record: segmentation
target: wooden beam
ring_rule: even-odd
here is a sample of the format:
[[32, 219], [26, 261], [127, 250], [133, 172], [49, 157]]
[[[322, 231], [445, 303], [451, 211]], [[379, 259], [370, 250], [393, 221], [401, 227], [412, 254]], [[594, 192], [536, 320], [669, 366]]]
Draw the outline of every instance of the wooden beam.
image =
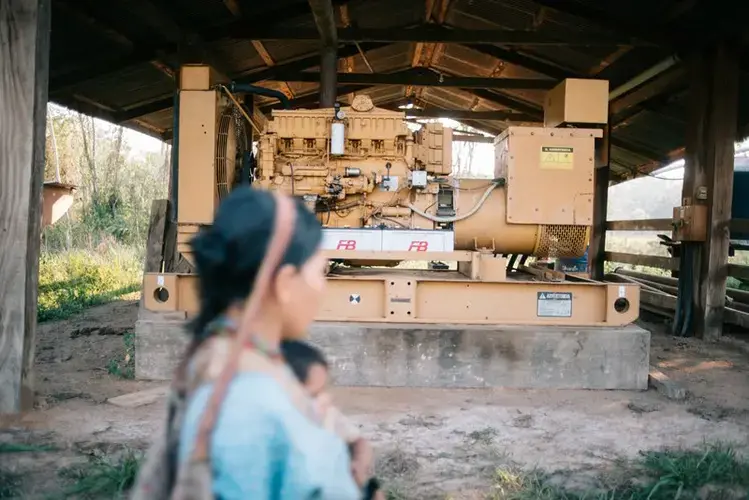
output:
[[633, 48], [632, 46], [622, 45], [624, 46], [619, 46], [616, 50], [605, 57], [597, 64], [588, 70], [587, 74], [591, 77], [595, 77], [612, 64], [631, 51]]
[[[547, 90], [557, 85], [558, 81], [546, 79], [498, 78], [449, 76], [426, 70], [414, 69], [392, 73], [339, 73], [337, 77], [338, 82], [344, 84], [375, 85], [405, 85], [435, 87], [457, 87], [485, 89], [491, 88], [498, 89]], [[308, 82], [319, 82], [321, 77], [320, 72], [288, 72], [278, 71], [275, 76], [274, 80], [283, 81]]]
[[[241, 75], [237, 75], [233, 80], [238, 83], [253, 83], [270, 80], [279, 80], [279, 74], [286, 72], [301, 72], [319, 66], [320, 62], [320, 56], [319, 51], [315, 51], [314, 53], [302, 56], [296, 59], [289, 61], [279, 62], [273, 67], [257, 71], [247, 72]], [[338, 57], [347, 57], [355, 55], [359, 53], [359, 49], [354, 45], [349, 45], [338, 48]], [[389, 46], [388, 44], [380, 43], [366, 43], [360, 45], [361, 49], [366, 52]]]
[[[412, 67], [416, 67], [421, 66], [421, 62], [422, 56], [424, 49], [424, 42], [417, 42], [414, 47], [412, 58]], [[424, 23], [429, 23], [432, 19], [432, 12], [433, 14], [435, 0], [425, 0], [425, 10]]]
[[41, 200], [44, 171], [45, 135], [50, 42], [51, 9], [50, 0], [3, 0], [0, 4], [0, 78], [0, 144], [6, 145], [0, 151], [0, 251], [0, 372], [0, 413], [12, 413], [32, 408], [34, 399], [33, 374], [37, 319], [37, 299], [41, 222]]
[[[731, 211], [739, 85], [739, 55], [728, 42], [698, 51], [689, 62], [688, 77], [690, 84], [690, 115], [687, 129], [684, 179], [682, 198], [688, 202], [708, 205], [708, 238], [703, 244], [682, 244], [683, 262], [678, 274], [683, 278], [688, 272], [694, 276], [694, 285], [684, 297], [682, 307], [693, 306], [694, 324], [687, 328], [701, 338], [714, 339], [721, 336], [725, 309], [725, 295], [728, 266], [729, 236]], [[706, 199], [699, 195], [706, 191]]]
[[[493, 44], [527, 46], [592, 46], [615, 47], [621, 45], [650, 46], [651, 44], [625, 37], [614, 38], [609, 36], [574, 35], [556, 38], [536, 31], [471, 29], [456, 28], [452, 29], [434, 24], [426, 24], [421, 26], [411, 27], [375, 28], [342, 28], [337, 31], [337, 39], [341, 42], [386, 42], [390, 43], [403, 42], [481, 44]], [[234, 38], [240, 39], [313, 41], [320, 38], [319, 30], [276, 25], [261, 27], [251, 30], [243, 26], [228, 34]]]
[[[290, 102], [291, 109], [306, 108], [320, 103], [320, 91], [316, 91], [304, 95], [298, 96]], [[344, 94], [363, 91], [371, 87], [357, 85], [342, 85], [344, 86], [339, 86], [337, 90], [340, 95]], [[281, 104], [277, 102], [274, 102], [258, 108], [262, 113], [266, 114], [272, 110], [282, 108]]]
[[[262, 42], [257, 40], [252, 41], [253, 46], [267, 67], [271, 67], [275, 66], [275, 62], [267, 50]], [[294, 96], [293, 92], [289, 86], [287, 82], [282, 82], [284, 92], [291, 100]]]
[[674, 258], [648, 255], [644, 255], [616, 252], [605, 252], [605, 260], [611, 262], [662, 269], [669, 270], [677, 270], [679, 267], [679, 260]]
[[[67, 0], [57, 0], [55, 3], [55, 8], [60, 9], [67, 16], [73, 17], [101, 36], [108, 39], [117, 44], [127, 51], [133, 51], [136, 47], [132, 40], [121, 33], [118, 30], [96, 18], [86, 12], [87, 7], [85, 3], [77, 2], [71, 2]], [[160, 71], [170, 79], [174, 79], [175, 75], [175, 70], [160, 57], [149, 61], [151, 65]], [[53, 87], [56, 92], [60, 87]]]
[[242, 12], [241, 7], [238, 0], [223, 0], [223, 2], [226, 7], [231, 13], [234, 17], [241, 18], [242, 16]]
[[642, 41], [659, 45], [668, 45], [668, 37], [663, 35], [659, 35], [658, 31], [645, 23], [620, 18], [615, 18], [605, 11], [599, 8], [598, 5], [607, 5], [604, 3], [596, 3], [592, 5], [580, 3], [575, 0], [533, 0], [535, 3], [560, 12], [593, 22], [604, 28], [609, 28], [618, 35], [639, 37]]
[[610, 231], [673, 231], [672, 219], [650, 219], [648, 220], [629, 220], [607, 221], [606, 229]]
[[[171, 42], [165, 43], [157, 42], [145, 45], [137, 45], [129, 55], [93, 62], [89, 67], [77, 68], [73, 71], [59, 76], [50, 81], [51, 92], [56, 92], [62, 88], [73, 88], [80, 84], [96, 78], [104, 77], [131, 67], [157, 60], [165, 54], [174, 54], [180, 52], [180, 44]], [[250, 19], [239, 19], [228, 25], [204, 28], [201, 30], [202, 40], [204, 44], [226, 38], [230, 32], [239, 30], [250, 33], [257, 28], [264, 27], [273, 22], [284, 24], [293, 19], [311, 14], [309, 5], [305, 2], [288, 5], [284, 4], [277, 6], [270, 2], [268, 9], [263, 9], [262, 14]], [[332, 0], [335, 5], [344, 4], [348, 0]], [[317, 56], [315, 64], [307, 65], [300, 69], [308, 68], [320, 63]], [[101, 5], [105, 8], [109, 7], [109, 3]]]
[[489, 144], [493, 144], [496, 137], [479, 135], [463, 134], [453, 134], [453, 142], [483, 143]]
[[[277, 73], [286, 71], [299, 72], [319, 65], [320, 61], [319, 52], [312, 55], [304, 56], [295, 60], [277, 64], [272, 67], [246, 74], [233, 80], [238, 83], [253, 83], [271, 80], [279, 80]], [[115, 123], [130, 120], [166, 109], [172, 108], [173, 102], [173, 94], [167, 94], [146, 103], [129, 108], [112, 119]], [[339, 57], [345, 57], [358, 53], [358, 49], [354, 46], [346, 46], [338, 50]], [[361, 44], [362, 50], [373, 50], [386, 46], [386, 44]]]
[[[299, 39], [320, 40], [323, 46], [328, 47], [338, 45], [338, 32], [336, 25], [333, 6], [330, 0], [308, 0], [309, 5], [313, 15], [317, 29], [312, 31], [313, 35], [309, 38], [301, 38]], [[253, 39], [262, 40], [265, 38], [253, 36]], [[289, 31], [296, 31], [295, 28]]]
[[527, 55], [515, 50], [507, 49], [487, 44], [476, 43], [472, 44], [465, 44], [465, 46], [478, 52], [495, 58], [533, 71], [539, 74], [561, 80], [566, 78], [579, 77], [583, 76], [567, 68], [563, 68], [556, 64], [539, 58], [535, 56]]
[[320, 51], [320, 70], [319, 74], [320, 94], [320, 108], [332, 108], [337, 100], [337, 70], [338, 57], [337, 53], [338, 43], [338, 35], [333, 6], [330, 0], [308, 0], [317, 28], [317, 34], [315, 38], [319, 38], [321, 44]]
[[417, 109], [404, 110], [407, 117], [420, 118], [448, 118], [456, 120], [498, 121], [525, 122], [534, 122], [533, 117], [510, 111], [477, 111], [441, 109], [432, 107], [423, 110]]
[[589, 260], [589, 271], [594, 280], [602, 280], [605, 273], [604, 267], [606, 248], [606, 228], [609, 184], [610, 178], [610, 126], [604, 129], [603, 138], [596, 141], [595, 154], [595, 160], [593, 204], [593, 219], [588, 252]]
[[485, 100], [508, 108], [527, 115], [534, 118], [534, 121], [543, 122], [543, 110], [537, 105], [506, 94], [503, 94], [485, 89], [461, 87], [461, 90]]

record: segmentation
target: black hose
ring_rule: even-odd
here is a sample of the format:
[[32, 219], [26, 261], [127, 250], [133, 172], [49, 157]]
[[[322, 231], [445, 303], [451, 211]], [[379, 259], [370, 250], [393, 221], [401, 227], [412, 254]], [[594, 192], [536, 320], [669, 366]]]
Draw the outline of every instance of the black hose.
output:
[[686, 260], [683, 254], [685, 249], [681, 248], [681, 253], [682, 253], [679, 264], [679, 269], [680, 277], [678, 281], [677, 294], [677, 298], [672, 327], [672, 336], [680, 336], [683, 324], [683, 318], [682, 303], [686, 298], [684, 290], [685, 290], [685, 279], [683, 279], [683, 273]]
[[249, 84], [244, 84], [232, 82], [229, 86], [230, 92], [240, 92], [261, 95], [269, 97], [275, 97], [281, 102], [285, 109], [290, 109], [291, 105], [287, 96], [281, 92], [276, 90], [258, 86]]
[[695, 249], [692, 243], [682, 243], [680, 247], [680, 258], [677, 300], [674, 322], [672, 326], [672, 335], [680, 337], [692, 337], [694, 316], [694, 279], [693, 266], [695, 254]]
[[696, 261], [695, 256], [696, 249], [690, 243], [686, 254], [682, 254], [682, 258], [687, 262], [687, 268], [684, 277], [686, 281], [685, 290], [687, 290], [689, 299], [685, 304], [686, 308], [684, 322], [682, 326], [681, 335], [683, 337], [691, 337], [693, 332], [694, 295], [694, 287], [695, 283], [692, 263]]

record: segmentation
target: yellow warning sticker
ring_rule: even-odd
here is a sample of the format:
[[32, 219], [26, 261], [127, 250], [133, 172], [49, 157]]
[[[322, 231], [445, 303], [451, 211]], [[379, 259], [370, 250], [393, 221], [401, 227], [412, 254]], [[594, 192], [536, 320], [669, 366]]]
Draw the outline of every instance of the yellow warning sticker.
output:
[[551, 147], [545, 146], [541, 148], [540, 163], [540, 169], [562, 169], [569, 170], [573, 169], [573, 163], [574, 157], [573, 148], [569, 147]]

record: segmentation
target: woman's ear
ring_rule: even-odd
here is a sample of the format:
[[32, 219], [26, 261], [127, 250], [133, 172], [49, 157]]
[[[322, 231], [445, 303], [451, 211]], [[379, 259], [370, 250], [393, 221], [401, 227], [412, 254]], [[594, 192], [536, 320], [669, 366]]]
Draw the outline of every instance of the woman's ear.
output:
[[286, 305], [291, 302], [294, 283], [294, 279], [297, 273], [297, 269], [291, 265], [283, 265], [277, 272], [274, 284], [275, 292], [277, 299], [281, 305]]

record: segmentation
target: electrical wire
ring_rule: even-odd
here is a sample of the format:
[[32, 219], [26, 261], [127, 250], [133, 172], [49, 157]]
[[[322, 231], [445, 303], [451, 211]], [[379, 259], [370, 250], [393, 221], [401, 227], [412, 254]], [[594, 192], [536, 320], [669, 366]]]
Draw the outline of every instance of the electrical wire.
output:
[[440, 217], [429, 214], [421, 210], [411, 203], [407, 205], [414, 213], [434, 222], [441, 223], [450, 223], [460, 221], [468, 218], [475, 214], [483, 205], [495, 188], [503, 184], [504, 180], [497, 180], [490, 185], [476, 204], [468, 213], [449, 217]]

